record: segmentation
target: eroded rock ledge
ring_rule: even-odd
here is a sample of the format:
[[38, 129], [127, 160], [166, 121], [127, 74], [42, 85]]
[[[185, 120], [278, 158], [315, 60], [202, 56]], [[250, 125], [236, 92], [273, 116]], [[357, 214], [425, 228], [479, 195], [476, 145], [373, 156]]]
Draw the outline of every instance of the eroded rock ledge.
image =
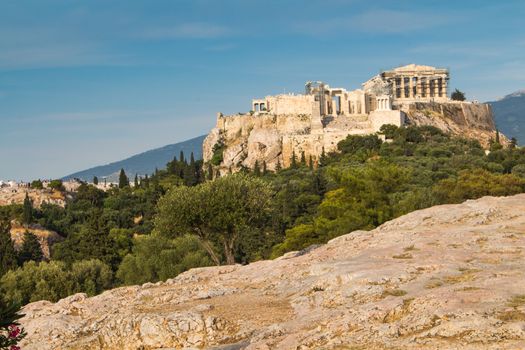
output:
[[245, 266], [231, 266], [194, 269], [166, 282], [114, 289], [92, 298], [77, 294], [53, 304], [45, 301], [30, 304], [23, 309], [27, 315], [22, 321], [29, 335], [22, 347], [27, 350], [68, 349], [109, 349], [113, 350], [160, 349], [211, 349], [230, 344], [230, 349], [514, 349], [525, 347], [525, 194], [502, 198], [487, 197], [457, 205], [443, 205], [415, 212], [391, 221], [372, 231], [357, 231], [337, 238], [325, 245], [300, 254], [292, 253], [273, 261], [262, 261]]

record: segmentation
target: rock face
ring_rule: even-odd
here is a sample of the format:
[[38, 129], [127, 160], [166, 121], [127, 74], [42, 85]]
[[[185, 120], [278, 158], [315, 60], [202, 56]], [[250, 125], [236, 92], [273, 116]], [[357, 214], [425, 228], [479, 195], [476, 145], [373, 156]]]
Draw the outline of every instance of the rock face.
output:
[[245, 266], [230, 266], [193, 269], [167, 282], [115, 289], [91, 298], [79, 293], [54, 304], [44, 301], [28, 304], [23, 311], [26, 315], [22, 322], [29, 334], [22, 348], [28, 350], [66, 349], [77, 350], [106, 349], [110, 350], [161, 349], [212, 349], [231, 344], [231, 349], [525, 349], [525, 194], [503, 198], [487, 197], [457, 205], [445, 205], [415, 212], [391, 221], [372, 231], [357, 231], [337, 238], [322, 246], [288, 254], [274, 261], [261, 261]]
[[[490, 105], [467, 102], [449, 102], [438, 103], [412, 103], [398, 106], [401, 111], [375, 111], [367, 115], [316, 116], [312, 114], [286, 114], [280, 115], [266, 114], [242, 114], [230, 116], [218, 115], [216, 126], [205, 139], [203, 145], [203, 158], [205, 162], [210, 161], [214, 154], [214, 146], [222, 144], [222, 163], [217, 167], [221, 174], [239, 170], [242, 167], [254, 168], [256, 159], [261, 167], [264, 161], [269, 169], [274, 170], [278, 162], [285, 167], [289, 165], [294, 151], [298, 161], [304, 151], [307, 162], [311, 156], [314, 163], [318, 161], [323, 149], [328, 153], [337, 149], [337, 143], [351, 134], [369, 134], [377, 132], [382, 124], [395, 124], [432, 125], [450, 133], [479, 140], [484, 147], [488, 147], [489, 140], [495, 138], [496, 132]], [[502, 135], [502, 141], [506, 140]]]
[[47, 203], [65, 207], [67, 196], [60, 192], [47, 189], [39, 190], [41, 189], [15, 188], [6, 187], [4, 188], [0, 188], [0, 206], [14, 204], [22, 204], [27, 193], [32, 202], [34, 207], [40, 208], [43, 203]]
[[53, 245], [63, 240], [64, 238], [54, 231], [46, 229], [39, 225], [34, 224], [27, 227], [19, 224], [13, 221], [11, 224], [10, 234], [14, 244], [16, 250], [20, 249], [23, 243], [24, 239], [25, 232], [28, 231], [32, 233], [37, 237], [41, 247], [43, 255], [47, 259], [49, 259], [51, 255], [51, 250]]
[[[452, 102], [448, 103], [415, 103], [408, 106], [404, 110], [407, 116], [407, 123], [415, 125], [431, 125], [437, 127], [446, 132], [464, 137], [478, 140], [484, 147], [488, 147], [490, 140], [495, 138], [495, 133], [496, 129], [491, 108], [489, 104], [481, 104], [466, 102]], [[500, 141], [507, 143], [507, 139], [502, 135]]]

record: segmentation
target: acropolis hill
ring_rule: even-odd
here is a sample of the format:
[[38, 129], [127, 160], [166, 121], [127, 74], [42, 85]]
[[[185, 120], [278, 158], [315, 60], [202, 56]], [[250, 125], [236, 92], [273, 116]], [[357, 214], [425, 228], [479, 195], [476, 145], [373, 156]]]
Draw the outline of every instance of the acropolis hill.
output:
[[351, 134], [363, 135], [379, 132], [382, 125], [391, 124], [398, 126], [409, 125], [432, 125], [450, 133], [476, 139], [485, 147], [494, 136], [496, 132], [490, 105], [467, 101], [461, 102], [451, 100], [448, 96], [449, 70], [427, 66], [411, 64], [380, 73], [362, 84], [362, 88], [350, 91], [343, 88], [334, 88], [322, 82], [306, 82], [304, 94], [281, 94], [252, 100], [250, 113], [226, 116], [219, 112], [216, 126], [209, 134], [203, 143], [203, 156], [205, 163], [212, 159], [215, 149], [223, 150], [223, 159], [217, 170], [222, 174], [245, 167], [253, 168], [257, 160], [259, 164], [266, 163], [268, 169], [274, 169], [279, 162], [284, 168], [289, 165], [294, 151], [298, 159], [304, 151], [307, 160], [311, 157], [315, 164], [323, 151], [327, 153], [336, 150], [337, 143]]

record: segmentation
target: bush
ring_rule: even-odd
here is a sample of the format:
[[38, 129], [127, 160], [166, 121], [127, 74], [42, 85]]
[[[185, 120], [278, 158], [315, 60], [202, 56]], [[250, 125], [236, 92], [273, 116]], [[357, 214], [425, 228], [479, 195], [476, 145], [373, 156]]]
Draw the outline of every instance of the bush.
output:
[[190, 268], [208, 266], [212, 264], [206, 252], [201, 246], [197, 237], [188, 235], [172, 239], [167, 238], [155, 235], [149, 236], [140, 236], [134, 239], [134, 243], [133, 252], [125, 257], [119, 268], [117, 273], [117, 277], [124, 285], [139, 284], [147, 282], [154, 282], [174, 277]]
[[76, 262], [70, 266], [60, 261], [43, 262], [39, 263], [32, 261], [25, 263], [23, 267], [7, 272], [0, 280], [0, 290], [7, 301], [23, 304], [40, 300], [47, 300], [53, 302], [72, 294], [80, 292], [84, 292], [91, 296], [101, 292], [106, 289], [111, 287], [112, 283], [112, 273], [110, 267], [98, 260], [90, 260]]

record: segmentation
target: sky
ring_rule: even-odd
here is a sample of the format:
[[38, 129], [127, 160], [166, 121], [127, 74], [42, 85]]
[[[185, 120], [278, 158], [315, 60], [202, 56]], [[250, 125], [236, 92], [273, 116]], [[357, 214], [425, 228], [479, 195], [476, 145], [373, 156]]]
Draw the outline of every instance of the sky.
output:
[[214, 126], [217, 112], [234, 113], [249, 110], [252, 98], [285, 92], [303, 92], [306, 80], [321, 80], [335, 86], [353, 89], [382, 70], [412, 63], [449, 68], [451, 73], [450, 87], [464, 91], [469, 99], [491, 101], [525, 87], [525, 1], [445, 0], [377, 0], [371, 1], [345, 0], [0, 0], [0, 179], [29, 180], [61, 177], [80, 170], [122, 159], [137, 153], [205, 134]]

